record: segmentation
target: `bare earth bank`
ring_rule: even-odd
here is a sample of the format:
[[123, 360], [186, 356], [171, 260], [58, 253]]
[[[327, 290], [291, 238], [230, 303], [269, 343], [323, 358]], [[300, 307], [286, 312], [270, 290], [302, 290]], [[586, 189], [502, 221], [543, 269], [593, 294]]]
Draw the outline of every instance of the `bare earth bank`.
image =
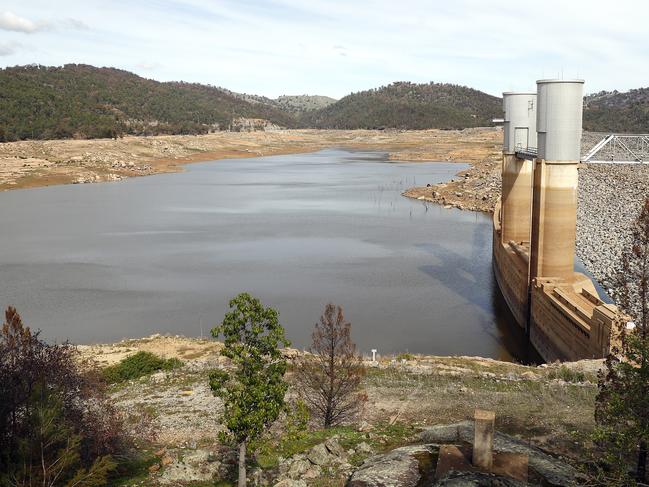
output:
[[383, 150], [389, 152], [391, 160], [427, 161], [480, 162], [495, 150], [498, 143], [498, 130], [487, 128], [456, 131], [428, 130], [419, 131], [317, 130], [286, 130], [263, 132], [223, 132], [198, 136], [125, 137], [120, 139], [25, 141], [0, 144], [0, 191], [4, 190], [60, 184], [112, 181], [130, 177], [182, 170], [182, 164], [216, 159], [252, 157], [313, 151], [329, 147]]

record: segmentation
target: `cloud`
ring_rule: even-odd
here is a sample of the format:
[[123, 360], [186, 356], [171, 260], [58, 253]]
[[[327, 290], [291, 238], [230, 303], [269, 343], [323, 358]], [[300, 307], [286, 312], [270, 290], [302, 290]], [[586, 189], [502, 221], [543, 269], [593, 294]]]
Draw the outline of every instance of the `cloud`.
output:
[[158, 63], [154, 62], [141, 62], [137, 64], [136, 63], [136, 67], [140, 69], [148, 71], [155, 70], [161, 67], [162, 67], [162, 65]]
[[33, 33], [47, 28], [47, 24], [43, 23], [36, 23], [28, 19], [16, 15], [11, 12], [6, 11], [1, 13], [0, 14], [0, 30], [4, 30], [27, 33]]
[[60, 26], [67, 27], [72, 29], [81, 30], [89, 30], [90, 28], [86, 23], [78, 19], [73, 18], [69, 18], [65, 20], [60, 22]]
[[0, 57], [5, 56], [9, 56], [15, 54], [19, 46], [19, 44], [15, 43], [0, 43]]

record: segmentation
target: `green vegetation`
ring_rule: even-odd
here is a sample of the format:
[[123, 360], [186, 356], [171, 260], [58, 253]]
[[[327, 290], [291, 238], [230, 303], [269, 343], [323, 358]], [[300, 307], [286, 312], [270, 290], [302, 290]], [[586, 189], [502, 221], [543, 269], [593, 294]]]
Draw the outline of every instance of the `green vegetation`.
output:
[[5, 322], [0, 330], [0, 487], [40, 485], [54, 487], [86, 486], [91, 487], [108, 485], [114, 476], [120, 474], [127, 460], [138, 456], [132, 454], [132, 442], [125, 432], [120, 418], [110, 403], [101, 382], [93, 373], [80, 370], [76, 361], [76, 349], [68, 344], [50, 345], [39, 339], [39, 335], [23, 325], [21, 318], [14, 308], [9, 307], [5, 314]]
[[633, 318], [636, 327], [628, 330], [624, 322], [618, 331], [622, 338], [620, 347], [614, 347], [606, 362], [606, 368], [600, 375], [595, 413], [597, 426], [594, 437], [606, 467], [603, 477], [606, 485], [631, 485], [634, 479], [639, 485], [646, 485], [649, 450], [649, 221], [649, 198], [646, 199], [640, 213], [632, 226], [632, 239], [622, 253], [622, 259], [620, 304]]
[[[386, 86], [351, 94], [338, 101], [324, 96], [284, 96], [274, 99], [253, 95], [235, 93], [219, 87], [183, 82], [156, 82], [119, 69], [69, 64], [62, 67], [51, 67], [32, 65], [0, 69], [0, 142], [30, 139], [92, 138], [117, 137], [124, 135], [201, 134], [217, 130], [239, 130], [238, 118], [259, 118], [286, 128], [361, 129], [395, 128], [400, 129], [460, 129], [479, 126], [490, 126], [492, 118], [502, 114], [501, 99], [477, 90], [455, 84], [397, 82]], [[625, 92], [602, 92], [585, 97], [584, 129], [594, 131], [649, 132], [649, 87]]]
[[[269, 437], [259, 442], [255, 458], [258, 465], [265, 469], [276, 467], [279, 463], [280, 458], [289, 458], [297, 454], [306, 452], [313, 447], [325, 441], [330, 438], [335, 437], [339, 443], [345, 450], [356, 449], [360, 443], [365, 443], [371, 447], [372, 451], [388, 451], [398, 446], [402, 446], [412, 440], [416, 432], [415, 428], [409, 424], [399, 423], [391, 424], [383, 422], [375, 425], [371, 433], [360, 432], [355, 428], [348, 426], [338, 426], [325, 429], [307, 430], [296, 436], [285, 434], [279, 437]], [[366, 454], [355, 454], [350, 459], [352, 464], [359, 465], [365, 458]]]
[[586, 96], [584, 100], [584, 120], [583, 125], [585, 130], [607, 132], [649, 133], [649, 88], [640, 88], [621, 93], [616, 91], [610, 92], [602, 92]]
[[557, 379], [572, 383], [581, 383], [587, 381], [586, 375], [580, 371], [576, 371], [565, 366], [566, 365], [562, 365], [558, 368], [552, 368], [548, 374], [548, 378], [552, 380]]
[[247, 444], [256, 440], [276, 421], [285, 405], [285, 395], [289, 385], [284, 379], [288, 364], [281, 354], [280, 347], [287, 347], [291, 343], [284, 337], [284, 330], [278, 319], [278, 312], [272, 308], [265, 308], [259, 300], [246, 293], [241, 293], [229, 302], [230, 311], [226, 313], [222, 323], [211, 331], [213, 338], [224, 337], [224, 347], [221, 353], [232, 361], [235, 370], [229, 371], [218, 369], [213, 371], [209, 378], [210, 386], [214, 393], [224, 401], [224, 422], [230, 434], [221, 436], [223, 441], [231, 440], [239, 446], [239, 487], [246, 487], [246, 452]]
[[129, 72], [112, 68], [101, 68], [85, 65], [68, 64], [62, 67], [49, 67], [33, 65], [0, 69], [0, 142], [29, 139], [93, 138], [114, 137], [123, 135], [196, 134], [206, 133], [210, 130], [228, 129], [233, 119], [240, 117], [265, 119], [282, 126], [293, 126], [293, 117], [277, 108], [261, 103], [250, 103], [218, 87], [182, 82], [163, 83], [143, 78]]
[[446, 129], [458, 129], [481, 126], [490, 126], [492, 118], [502, 113], [502, 102], [500, 98], [464, 86], [437, 83], [419, 84], [404, 82], [397, 82], [387, 86], [352, 94], [320, 110], [305, 113], [299, 120], [303, 127], [345, 129], [375, 129], [384, 128], [417, 129], [437, 128]]
[[117, 364], [108, 367], [103, 370], [104, 377], [108, 383], [115, 384], [139, 378], [163, 370], [172, 370], [183, 366], [182, 362], [176, 358], [164, 359], [149, 352], [141, 351], [124, 359]]
[[396, 360], [401, 361], [408, 361], [415, 360], [416, 357], [413, 354], [409, 353], [405, 352], [407, 353], [401, 353], [396, 356]]

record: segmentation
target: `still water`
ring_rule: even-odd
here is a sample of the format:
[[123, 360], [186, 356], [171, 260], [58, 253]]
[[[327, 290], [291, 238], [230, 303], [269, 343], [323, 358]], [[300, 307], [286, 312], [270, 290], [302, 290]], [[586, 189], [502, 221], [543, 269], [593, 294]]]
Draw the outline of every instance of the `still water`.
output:
[[382, 353], [400, 352], [475, 355], [504, 359], [525, 358], [523, 340], [499, 293], [491, 271], [491, 223], [488, 215], [450, 209], [400, 196], [407, 187], [449, 180], [464, 165], [441, 163], [394, 163], [382, 152], [354, 152], [332, 149], [315, 153], [207, 162], [186, 166], [186, 172], [131, 179], [115, 183], [60, 186], [0, 193], [0, 306], [14, 305], [31, 328], [40, 328], [46, 338], [81, 343], [114, 340], [160, 333], [206, 336], [226, 311], [228, 298], [246, 290], [279, 310], [289, 338], [297, 348], [308, 345], [312, 328], [327, 301], [342, 305], [352, 325], [352, 337], [364, 353], [375, 347]]

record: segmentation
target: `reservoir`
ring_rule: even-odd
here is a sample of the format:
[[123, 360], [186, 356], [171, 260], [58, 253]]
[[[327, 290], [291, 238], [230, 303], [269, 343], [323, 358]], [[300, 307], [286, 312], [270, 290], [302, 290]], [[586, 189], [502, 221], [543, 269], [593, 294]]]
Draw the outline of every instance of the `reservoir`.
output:
[[526, 360], [524, 339], [495, 285], [491, 264], [491, 223], [489, 215], [440, 207], [400, 196], [406, 188], [449, 180], [466, 165], [447, 163], [405, 163], [389, 161], [386, 153], [330, 149], [313, 153], [217, 161], [188, 165], [185, 172], [130, 179], [112, 183], [57, 186], [0, 193], [0, 306], [15, 305], [27, 326], [41, 330], [46, 339], [82, 343], [110, 341], [159, 333], [205, 336], [225, 315], [228, 299], [246, 290], [280, 311], [280, 319], [294, 347], [308, 347], [313, 327], [327, 302], [341, 305], [352, 326], [352, 336], [360, 351], [367, 354], [374, 348], [383, 354], [404, 352], [446, 355], [476, 355], [507, 360]]

